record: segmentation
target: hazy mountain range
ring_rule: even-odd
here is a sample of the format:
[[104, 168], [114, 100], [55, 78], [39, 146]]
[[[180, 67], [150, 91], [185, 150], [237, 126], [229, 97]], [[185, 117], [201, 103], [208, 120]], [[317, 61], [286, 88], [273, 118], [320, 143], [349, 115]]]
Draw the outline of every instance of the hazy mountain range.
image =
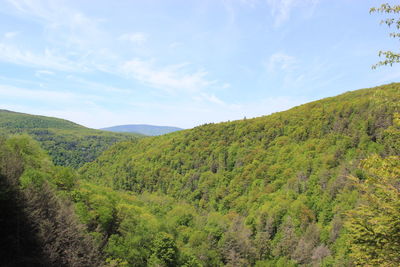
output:
[[129, 125], [121, 125], [103, 128], [100, 129], [102, 130], [114, 132], [129, 133], [137, 133], [150, 136], [156, 136], [165, 134], [177, 131], [184, 130], [181, 128], [169, 126], [159, 126], [143, 124], [131, 124]]

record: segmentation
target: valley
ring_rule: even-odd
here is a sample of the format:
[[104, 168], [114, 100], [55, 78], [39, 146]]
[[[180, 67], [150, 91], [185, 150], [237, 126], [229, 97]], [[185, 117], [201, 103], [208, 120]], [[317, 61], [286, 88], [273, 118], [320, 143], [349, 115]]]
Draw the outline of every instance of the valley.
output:
[[[21, 209], [16, 213], [25, 216], [25, 232], [30, 233], [26, 248], [36, 247], [39, 262], [46, 258], [48, 266], [300, 266], [395, 266], [399, 261], [399, 235], [398, 226], [400, 195], [398, 185], [400, 174], [400, 83], [394, 83], [376, 87], [358, 90], [298, 106], [289, 110], [261, 117], [215, 124], [207, 124], [190, 129], [153, 137], [93, 130], [67, 121], [5, 111], [0, 112], [1, 149], [0, 160], [0, 172], [3, 183], [1, 193], [3, 204], [9, 208], [13, 203]], [[23, 258], [24, 253], [19, 245], [11, 245], [6, 253], [16, 252], [20, 255], [19, 264], [28, 264], [32, 257]], [[21, 229], [13, 229], [6, 240], [20, 240]], [[1, 256], [12, 266], [14, 260]], [[12, 220], [19, 221], [15, 213]]]

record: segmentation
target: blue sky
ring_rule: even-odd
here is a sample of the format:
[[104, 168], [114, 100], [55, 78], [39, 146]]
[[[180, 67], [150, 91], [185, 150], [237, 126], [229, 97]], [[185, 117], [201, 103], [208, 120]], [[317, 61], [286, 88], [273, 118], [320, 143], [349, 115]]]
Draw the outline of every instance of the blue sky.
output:
[[110, 1], [100, 0], [72, 1], [0, 0], [0, 108], [16, 111], [65, 118], [89, 127], [97, 128], [115, 125], [141, 123], [176, 126], [190, 128], [204, 123], [225, 121], [265, 115], [311, 101], [349, 91], [398, 81], [400, 77], [400, 66], [384, 67], [372, 71], [371, 66], [379, 60], [378, 50], [398, 50], [399, 41], [388, 37], [389, 29], [379, 23], [381, 16], [368, 14], [370, 7], [380, 5], [382, 1], [356, 0], [127, 0]]

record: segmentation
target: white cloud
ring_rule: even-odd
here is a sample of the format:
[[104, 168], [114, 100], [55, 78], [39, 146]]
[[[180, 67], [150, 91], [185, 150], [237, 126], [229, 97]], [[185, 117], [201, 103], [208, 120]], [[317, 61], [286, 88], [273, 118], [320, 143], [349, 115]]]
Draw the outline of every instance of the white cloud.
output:
[[[75, 73], [79, 72], [98, 71], [116, 74], [116, 65], [119, 65], [120, 57], [118, 51], [114, 49], [113, 34], [105, 31], [100, 27], [104, 20], [98, 18], [90, 17], [80, 11], [65, 5], [69, 2], [62, 1], [44, 0], [6, 0], [20, 16], [29, 21], [34, 21], [43, 31], [35, 40], [34, 45], [44, 50], [32, 49], [31, 44], [26, 42], [17, 45], [8, 43], [4, 40], [0, 45], [0, 60], [14, 64], [26, 66], [33, 68], [45, 68], [51, 70], [66, 71]], [[139, 41], [138, 35], [136, 40]]]
[[72, 75], [68, 75], [66, 78], [71, 82], [74, 82], [78, 84], [77, 88], [78, 87], [82, 87], [86, 89], [84, 90], [89, 90], [98, 92], [100, 91], [104, 92], [119, 93], [128, 94], [132, 92], [132, 90], [125, 89], [107, 85], [103, 83], [100, 83], [86, 80], [79, 77], [76, 77]]
[[52, 69], [64, 71], [69, 71], [73, 72], [78, 71], [86, 71], [89, 69], [82, 64], [73, 62], [64, 57], [57, 54], [54, 51], [47, 49], [42, 53], [38, 54], [28, 50], [23, 50], [16, 46], [3, 43], [0, 43], [0, 61], [3, 61], [15, 64], [20, 65], [31, 67], [47, 68]]
[[267, 4], [271, 7], [271, 12], [275, 20], [274, 24], [275, 27], [279, 27], [289, 19], [293, 10], [297, 12], [301, 9], [299, 8], [304, 7], [308, 10], [313, 10], [319, 2], [321, 0], [267, 0]]
[[134, 59], [123, 64], [122, 71], [136, 80], [146, 85], [166, 91], [170, 93], [185, 92], [197, 92], [216, 83], [216, 81], [211, 81], [206, 78], [207, 72], [203, 70], [192, 72], [188, 71], [187, 68], [188, 64], [169, 65], [161, 68], [156, 68], [154, 65], [154, 61], [145, 61], [138, 59]]
[[39, 77], [41, 76], [54, 75], [54, 72], [47, 70], [38, 70], [35, 72], [35, 76]]
[[202, 105], [208, 106], [208, 104], [215, 106], [221, 106], [229, 108], [236, 106], [225, 102], [214, 94], [211, 90], [215, 89], [226, 89], [230, 87], [230, 83], [223, 83], [221, 84], [217, 81], [207, 79], [207, 72], [203, 70], [193, 71], [189, 71], [190, 64], [185, 63], [181, 64], [171, 65], [156, 68], [154, 60], [150, 61], [144, 61], [139, 59], [135, 59], [125, 63], [122, 67], [123, 71], [134, 79], [146, 85], [166, 92], [174, 96], [178, 94], [182, 99], [186, 98], [190, 102], [193, 100]]
[[183, 43], [179, 42], [171, 42], [173, 43], [169, 44], [169, 48], [174, 49], [183, 45]]
[[41, 101], [46, 102], [51, 101], [52, 103], [57, 102], [64, 102], [73, 101], [84, 98], [88, 98], [90, 96], [85, 96], [80, 94], [76, 94], [69, 92], [65, 92], [45, 90], [36, 90], [16, 87], [8, 85], [0, 85], [0, 93], [1, 97], [11, 97], [21, 99], [19, 98], [25, 99]]
[[[111, 51], [104, 48], [104, 44], [111, 38], [106, 38], [107, 34], [100, 30], [98, 26], [101, 20], [89, 17], [82, 13], [67, 6], [62, 1], [42, 0], [6, 0], [21, 16], [30, 21], [41, 24], [43, 30], [43, 34], [38, 35], [35, 43], [42, 44], [43, 50], [32, 49], [31, 44], [26, 42], [17, 45], [13, 45], [7, 42], [0, 43], [0, 61], [37, 68], [45, 68], [51, 70], [55, 70], [75, 72], [84, 72], [90, 70], [102, 68], [109, 59], [114, 60], [114, 55]], [[14, 35], [10, 32], [9, 36]]]
[[7, 39], [12, 39], [18, 35], [20, 33], [18, 32], [7, 32], [4, 34], [4, 38]]
[[7, 0], [17, 11], [23, 15], [40, 21], [44, 23], [48, 40], [59, 44], [57, 45], [66, 47], [70, 50], [72, 45], [76, 49], [82, 49], [87, 50], [88, 46], [100, 44], [98, 40], [103, 39], [103, 33], [98, 27], [99, 19], [91, 18], [80, 12], [72, 9], [68, 7], [59, 1], [43, 0]]
[[284, 53], [279, 52], [270, 56], [270, 57], [267, 63], [267, 70], [270, 72], [283, 71], [285, 72], [290, 71], [296, 68], [296, 60], [295, 58]]
[[137, 32], [135, 33], [128, 33], [121, 35], [118, 39], [122, 41], [128, 41], [135, 44], [140, 45], [144, 44], [147, 41], [148, 37], [147, 35], [141, 32]]
[[213, 94], [202, 93], [197, 96], [195, 96], [194, 95], [193, 100], [200, 101], [205, 101], [210, 103], [215, 104], [222, 106], [229, 106], [226, 103]]
[[[25, 111], [36, 110], [43, 114], [63, 117], [88, 125], [103, 125], [106, 116], [111, 125], [115, 123], [115, 119], [121, 116], [121, 109], [132, 101], [147, 102], [142, 108], [134, 111], [131, 106], [125, 111], [124, 121], [132, 123], [132, 118], [143, 118], [142, 122], [166, 124], [173, 118], [181, 125], [193, 120], [192, 116], [204, 116], [205, 109], [217, 113], [221, 107], [227, 110], [234, 109], [235, 106], [225, 102], [217, 90], [228, 89], [230, 84], [212, 80], [207, 71], [190, 64], [175, 64], [166, 57], [163, 65], [158, 65], [156, 61], [137, 59], [125, 61], [127, 51], [119, 51], [114, 47], [120, 47], [121, 43], [115, 44], [115, 38], [138, 45], [146, 44], [151, 40], [147, 34], [142, 32], [128, 32], [119, 36], [102, 28], [102, 20], [88, 16], [68, 6], [69, 1], [37, 0], [6, 0], [13, 6], [19, 18], [31, 22], [37, 33], [34, 43], [26, 42], [13, 43], [31, 36], [20, 33], [16, 40], [11, 40], [19, 33], [9, 33], [7, 38], [0, 39], [0, 61], [30, 67], [46, 88], [40, 88], [36, 78], [32, 83], [5, 80], [16, 87], [0, 85], [0, 96], [16, 104], [15, 99], [23, 99], [21, 103], [30, 102], [31, 108]], [[150, 94], [156, 94], [161, 99], [166, 99], [165, 107], [159, 108], [150, 118], [149, 111], [149, 104], [157, 102], [149, 94], [102, 84], [99, 80], [94, 80], [99, 71], [105, 72], [118, 79], [109, 79], [113, 82], [116, 80], [119, 87], [121, 75], [160, 90], [152, 90]], [[164, 48], [175, 49], [185, 44], [172, 40], [164, 44]], [[60, 87], [67, 91], [50, 91], [50, 86], [54, 87], [60, 81], [66, 82]], [[173, 109], [168, 116], [158, 116], [168, 107]], [[126, 80], [125, 87], [138, 87], [136, 83]], [[95, 106], [106, 102], [106, 107], [112, 107], [109, 111]], [[185, 113], [186, 118], [181, 120], [176, 114]], [[199, 101], [190, 101], [197, 97]], [[76, 109], [80, 112], [70, 111]], [[145, 55], [151, 57], [151, 53]]]
[[220, 87], [223, 89], [227, 89], [231, 87], [231, 84], [227, 83], [225, 83]]
[[259, 1], [260, 0], [240, 0], [240, 4], [241, 3], [243, 4], [251, 7], [254, 8]]
[[211, 102], [219, 105], [226, 105], [225, 102], [224, 102], [220, 99], [214, 95], [205, 95], [206, 99]]

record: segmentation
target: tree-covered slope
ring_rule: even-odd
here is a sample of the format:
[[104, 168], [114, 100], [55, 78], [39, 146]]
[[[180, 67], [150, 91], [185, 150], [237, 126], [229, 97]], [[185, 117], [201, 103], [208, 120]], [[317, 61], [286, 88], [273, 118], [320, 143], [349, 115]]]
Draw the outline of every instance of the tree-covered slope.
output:
[[16, 112], [5, 110], [0, 110], [1, 117], [0, 118], [0, 127], [4, 129], [8, 129], [10, 131], [17, 131], [25, 129], [48, 128], [67, 130], [76, 129], [74, 130], [85, 129], [85, 127], [75, 123], [66, 120], [44, 116], [34, 115]]
[[0, 110], [0, 134], [6, 135], [15, 134], [20, 134], [25, 133], [30, 135], [40, 142], [42, 146], [51, 156], [55, 164], [67, 166], [78, 167], [93, 160], [102, 152], [112, 144], [119, 141], [135, 139], [141, 135], [137, 134], [126, 134], [114, 133], [91, 129], [85, 127], [66, 120], [56, 118], [26, 114], [4, 110]]
[[[374, 88], [355, 91], [296, 107], [290, 110], [259, 118], [216, 124], [209, 124], [164, 136], [148, 138], [139, 141], [119, 143], [108, 150], [94, 162], [83, 167], [82, 171], [87, 177], [115, 187], [140, 192], [144, 190], [153, 191], [157, 190], [177, 196], [192, 196], [196, 200], [207, 196], [213, 188], [223, 188], [225, 192], [236, 192], [241, 195], [252, 190], [252, 182], [260, 180], [268, 187], [279, 187], [283, 184], [278, 178], [283, 177], [287, 180], [298, 176], [296, 172], [301, 172], [306, 181], [314, 171], [336, 169], [342, 163], [349, 163], [364, 158], [371, 153], [392, 154], [391, 144], [386, 142], [384, 131], [392, 125], [393, 114], [398, 111], [400, 99], [400, 84], [393, 84]], [[207, 181], [207, 192], [203, 192], [200, 183]], [[217, 202], [221, 202], [223, 198], [219, 198]], [[235, 185], [238, 181], [240, 186]]]
[[72, 204], [66, 197], [68, 191], [75, 187], [77, 177], [72, 169], [53, 165], [49, 157], [32, 138], [26, 136], [16, 136], [6, 139], [0, 138], [0, 205], [1, 209], [0, 220], [0, 266], [20, 267], [39, 266], [76, 266], [89, 267], [100, 266], [103, 260], [94, 239], [87, 234], [86, 226], [79, 222]]
[[182, 128], [167, 126], [145, 125], [147, 124], [134, 124], [130, 125], [124, 125], [114, 126], [100, 129], [102, 130], [114, 132], [136, 133], [141, 134], [148, 136], [156, 136], [165, 134], [177, 131], [183, 130]]
[[[205, 247], [194, 249], [194, 253], [203, 265], [219, 265], [244, 266], [257, 263], [261, 266], [279, 266], [321, 264], [328, 266], [350, 265], [349, 250], [343, 224], [347, 212], [357, 205], [359, 191], [348, 178], [365, 179], [366, 173], [359, 163], [374, 154], [384, 157], [400, 155], [398, 128], [393, 121], [400, 108], [400, 84], [390, 84], [374, 88], [355, 91], [299, 106], [287, 111], [259, 118], [216, 124], [209, 124], [168, 135], [115, 144], [92, 163], [85, 165], [80, 171], [87, 180], [105, 186], [132, 191], [138, 194], [145, 192], [157, 192], [189, 202], [196, 208], [208, 214], [215, 212], [230, 222], [217, 236], [209, 232], [195, 242], [190, 237], [183, 243], [193, 248], [204, 242], [208, 243], [207, 250], [215, 250], [218, 256], [203, 256]], [[245, 237], [234, 233], [240, 228]]]

